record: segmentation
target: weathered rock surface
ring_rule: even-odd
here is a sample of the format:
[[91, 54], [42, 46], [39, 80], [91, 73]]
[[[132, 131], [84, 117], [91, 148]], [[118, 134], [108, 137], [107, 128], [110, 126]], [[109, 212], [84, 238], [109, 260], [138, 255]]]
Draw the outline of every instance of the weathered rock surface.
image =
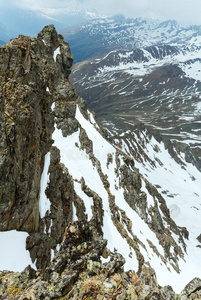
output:
[[[46, 266], [44, 254], [50, 259], [50, 249], [55, 247], [62, 239], [65, 226], [72, 217], [71, 205], [73, 197], [72, 189], [73, 185], [71, 178], [67, 171], [63, 177], [64, 168], [59, 162], [59, 154], [57, 150], [51, 147], [53, 141], [51, 137], [54, 130], [54, 116], [51, 109], [53, 102], [58, 102], [55, 112], [56, 118], [59, 111], [63, 111], [62, 119], [57, 117], [57, 123], [62, 129], [64, 133], [76, 130], [76, 120], [71, 120], [75, 113], [75, 102], [78, 96], [68, 81], [73, 58], [68, 45], [61, 36], [57, 34], [53, 26], [46, 26], [37, 38], [21, 36], [17, 39], [12, 40], [0, 49], [0, 79], [1, 83], [0, 90], [1, 102], [0, 129], [0, 231], [16, 229], [29, 232], [30, 236], [27, 242], [27, 247], [30, 251], [33, 261], [39, 256], [37, 263], [38, 268]], [[52, 204], [51, 215], [47, 215], [42, 222], [39, 210], [40, 182], [44, 164], [45, 155], [51, 150], [50, 183], [47, 192], [51, 199]], [[53, 240], [47, 233], [52, 219], [53, 224], [52, 229]], [[59, 49], [59, 55], [56, 55], [55, 49]], [[54, 190], [55, 184], [58, 188]], [[46, 232], [43, 230], [46, 225]]]
[[[52, 143], [51, 136], [54, 129], [53, 115], [51, 113], [51, 105], [56, 99], [56, 87], [59, 83], [54, 80], [59, 77], [60, 81], [68, 77], [73, 59], [68, 46], [56, 32], [52, 25], [46, 28], [39, 34], [37, 39], [23, 36], [11, 41], [0, 49], [0, 58], [1, 62], [0, 71], [0, 75], [1, 85], [0, 89], [1, 99], [1, 141], [0, 145], [1, 149], [1, 165], [0, 172], [1, 184], [0, 188], [1, 206], [0, 212], [1, 216], [0, 229], [5, 230], [17, 229], [32, 232], [38, 231], [40, 225], [38, 204], [40, 185], [40, 179], [44, 163], [44, 156], [50, 149]], [[61, 53], [58, 59], [60, 63], [53, 63], [53, 53], [59, 46]]]
[[0, 272], [0, 295], [1, 299], [18, 299], [22, 300], [35, 299], [72, 299], [76, 300], [81, 299], [116, 299], [120, 300], [133, 299], [133, 300], [154, 299], [168, 300], [175, 299], [179, 300], [190, 299], [200, 299], [201, 295], [201, 280], [197, 278], [193, 279], [185, 288], [180, 295], [175, 294], [170, 286], [162, 287], [158, 285], [154, 270], [148, 265], [144, 265], [140, 276], [136, 275], [134, 271], [125, 272], [122, 268], [125, 262], [124, 258], [118, 253], [109, 253], [109, 261], [104, 263], [102, 261], [104, 253], [106, 249], [107, 241], [102, 239], [94, 240], [92, 230], [88, 222], [84, 221], [77, 221], [69, 224], [65, 231], [64, 237], [59, 251], [55, 256], [51, 264], [42, 272], [37, 272], [29, 266], [21, 273], [15, 273], [7, 271]]

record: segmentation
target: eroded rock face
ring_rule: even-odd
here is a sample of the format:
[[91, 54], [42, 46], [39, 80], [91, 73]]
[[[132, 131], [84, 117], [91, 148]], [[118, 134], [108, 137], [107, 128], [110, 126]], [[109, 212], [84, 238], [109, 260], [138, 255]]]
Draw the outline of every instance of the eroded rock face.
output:
[[[65, 121], [67, 121], [67, 129], [68, 133], [76, 130], [76, 120], [71, 120], [75, 114], [75, 102], [78, 96], [68, 81], [73, 58], [68, 45], [56, 31], [52, 25], [46, 27], [39, 33], [37, 38], [21, 36], [11, 41], [0, 49], [0, 79], [1, 83], [0, 90], [1, 103], [0, 110], [0, 204], [0, 231], [16, 229], [26, 231], [31, 235], [26, 247], [31, 250], [33, 261], [41, 252], [41, 259], [44, 263], [44, 253], [50, 258], [50, 248], [61, 242], [64, 229], [72, 215], [70, 195], [72, 187], [69, 192], [63, 191], [65, 186], [73, 186], [68, 171], [61, 181], [61, 175], [63, 166], [59, 164], [59, 153], [52, 148], [51, 157], [50, 174], [54, 173], [53, 183], [50, 175], [50, 184], [47, 193], [51, 194], [52, 205], [51, 216], [47, 215], [43, 222], [40, 217], [39, 208], [40, 182], [43, 169], [45, 156], [50, 150], [53, 142], [51, 137], [54, 130], [54, 118], [51, 108], [53, 102], [58, 101], [56, 116], [58, 111], [63, 111], [63, 117], [62, 121], [58, 118], [57, 122], [66, 134], [66, 128]], [[37, 244], [39, 240], [44, 241], [43, 251], [34, 251], [34, 243]], [[50, 227], [50, 218], [52, 218], [54, 225], [52, 230], [53, 240], [49, 239], [46, 233]], [[54, 193], [51, 188], [56, 182], [58, 189]], [[42, 262], [37, 265], [42, 266]]]
[[53, 119], [50, 113], [52, 100], [46, 89], [52, 76], [56, 75], [56, 69], [53, 68], [49, 57], [49, 53], [45, 53], [45, 49], [42, 40], [20, 36], [19, 37], [0, 49], [1, 63], [1, 92], [1, 169], [0, 203], [1, 222], [0, 226], [1, 230], [21, 229], [30, 232], [37, 231], [39, 226], [39, 215], [38, 202], [40, 186], [40, 176], [42, 172], [44, 160], [44, 156], [52, 145], [51, 136], [53, 129]]

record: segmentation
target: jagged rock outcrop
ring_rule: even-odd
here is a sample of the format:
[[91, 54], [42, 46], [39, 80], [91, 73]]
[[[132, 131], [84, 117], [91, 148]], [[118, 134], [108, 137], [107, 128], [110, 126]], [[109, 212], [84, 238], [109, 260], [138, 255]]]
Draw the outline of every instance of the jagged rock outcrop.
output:
[[[6, 230], [17, 229], [29, 232], [37, 231], [40, 225], [38, 204], [40, 187], [40, 179], [44, 163], [44, 156], [50, 149], [52, 142], [51, 136], [54, 129], [53, 115], [51, 113], [51, 106], [56, 97], [56, 93], [55, 86], [59, 86], [57, 78], [63, 79], [68, 77], [73, 58], [70, 52], [68, 44], [63, 41], [61, 36], [58, 36], [53, 26], [45, 28], [39, 35], [37, 39], [23, 36], [11, 41], [0, 49], [0, 53], [1, 65], [0, 69], [1, 77], [1, 144], [1, 185], [0, 189], [1, 201], [1, 210], [0, 208], [1, 219], [0, 230]], [[54, 51], [60, 46], [61, 53], [58, 59], [59, 63], [53, 63], [53, 57]]]
[[94, 240], [92, 230], [87, 222], [77, 221], [69, 224], [65, 231], [64, 238], [61, 244], [60, 249], [49, 266], [42, 273], [34, 271], [29, 265], [22, 273], [15, 273], [7, 271], [0, 272], [0, 295], [2, 300], [11, 299], [27, 300], [30, 299], [72, 299], [76, 300], [81, 299], [115, 299], [122, 300], [131, 299], [135, 300], [140, 299], [159, 299], [163, 300], [172, 299], [182, 300], [189, 299], [199, 299], [201, 296], [201, 280], [197, 278], [193, 279], [184, 289], [179, 296], [175, 293], [170, 286], [161, 287], [157, 282], [156, 276], [154, 270], [148, 266], [143, 266], [140, 276], [136, 275], [134, 271], [124, 272], [122, 267], [125, 262], [124, 258], [118, 253], [110, 253], [110, 258], [108, 262], [103, 263], [102, 261], [107, 242], [106, 240]]
[[[45, 154], [51, 149], [53, 141], [51, 137], [54, 130], [54, 117], [50, 106], [56, 101], [60, 102], [55, 113], [57, 117], [57, 110], [65, 114], [61, 122], [58, 117], [57, 122], [65, 134], [66, 127], [69, 133], [76, 129], [76, 120], [71, 120], [75, 110], [74, 101], [79, 97], [67, 81], [73, 60], [68, 44], [64, 42], [62, 37], [56, 33], [54, 26], [46, 26], [37, 38], [21, 36], [11, 41], [0, 49], [0, 57], [1, 63], [0, 70], [1, 88], [0, 86], [1, 101], [0, 128], [1, 132], [0, 137], [1, 141], [0, 146], [1, 155], [0, 170], [0, 231], [16, 229], [31, 233], [26, 247], [31, 250], [33, 261], [40, 252], [44, 263], [44, 252], [50, 259], [50, 249], [56, 243], [61, 242], [64, 229], [72, 215], [70, 211], [71, 201], [65, 200], [69, 197], [68, 192], [61, 190], [70, 185], [71, 180], [67, 172], [61, 181], [62, 166], [58, 164], [60, 155], [52, 147], [51, 158], [50, 174], [54, 174], [53, 187], [56, 182], [58, 188], [54, 193], [51, 189], [52, 180], [50, 175], [50, 183], [48, 191], [53, 199], [52, 204], [51, 217], [47, 215], [43, 223], [39, 211], [39, 202], [41, 175], [43, 170]], [[48, 238], [43, 226], [48, 230], [47, 222], [51, 218], [55, 224], [52, 228], [52, 232], [56, 231], [53, 240], [48, 247]], [[39, 251], [38, 246], [34, 251], [34, 244], [44, 244], [43, 250]], [[38, 263], [38, 267], [42, 267], [42, 262]], [[60, 54], [56, 56], [56, 48]]]
[[[25, 292], [30, 293], [27, 297], [22, 294], [19, 299], [43, 298], [50, 299], [69, 296], [73, 299], [86, 299], [92, 295], [109, 295], [118, 299], [136, 299], [137, 295], [145, 294], [148, 298], [158, 286], [151, 268], [156, 260], [169, 272], [180, 272], [179, 262], [184, 260], [186, 248], [184, 230], [178, 227], [172, 219], [163, 197], [157, 191], [139, 172], [135, 167], [132, 159], [105, 139], [104, 131], [97, 123], [92, 112], [87, 110], [84, 100], [80, 98], [68, 80], [73, 59], [69, 46], [51, 25], [44, 28], [37, 38], [20, 36], [0, 49], [0, 59], [2, 63], [0, 67], [1, 84], [0, 91], [2, 101], [0, 119], [1, 142], [0, 147], [0, 230], [5, 231], [13, 229], [29, 232], [26, 246], [40, 273], [35, 273], [29, 269], [20, 274], [2, 273], [2, 277], [6, 280], [11, 277], [11, 286], [3, 285], [3, 296], [14, 288], [13, 296]], [[120, 269], [125, 262], [129, 266], [135, 265], [136, 277], [132, 278]], [[22, 278], [27, 272], [33, 281], [26, 286], [19, 286], [15, 281], [17, 277]], [[113, 255], [109, 264], [101, 264], [100, 255], [108, 256]], [[61, 244], [59, 252], [52, 261], [52, 252], [56, 253], [57, 244]], [[76, 223], [65, 232], [65, 226], [78, 219]], [[139, 287], [133, 288], [133, 284], [139, 279]], [[110, 287], [111, 292], [103, 290], [101, 286]], [[117, 285], [110, 277], [115, 273]], [[119, 285], [128, 289], [120, 293]], [[44, 196], [49, 204], [44, 208]], [[150, 285], [153, 289], [145, 288], [143, 284]], [[41, 180], [46, 175], [46, 184]], [[95, 276], [93, 281], [88, 275]], [[64, 233], [66, 237], [61, 245]], [[106, 238], [110, 239], [107, 245]], [[116, 274], [117, 269], [122, 271]], [[82, 284], [85, 288], [81, 289]]]

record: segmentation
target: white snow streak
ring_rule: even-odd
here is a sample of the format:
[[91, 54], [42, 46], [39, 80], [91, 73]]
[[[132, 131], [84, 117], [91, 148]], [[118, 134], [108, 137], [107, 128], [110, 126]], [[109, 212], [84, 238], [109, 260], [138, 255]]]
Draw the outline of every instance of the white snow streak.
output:
[[56, 58], [59, 53], [60, 55], [60, 47], [58, 47], [54, 52], [53, 57], [55, 62], [56, 62]]
[[49, 176], [48, 171], [50, 163], [50, 152], [48, 152], [45, 157], [45, 160], [43, 172], [41, 177], [40, 190], [39, 207], [40, 213], [40, 217], [43, 218], [48, 210], [50, 211], [50, 206], [51, 204], [45, 193], [46, 188], [49, 181]]

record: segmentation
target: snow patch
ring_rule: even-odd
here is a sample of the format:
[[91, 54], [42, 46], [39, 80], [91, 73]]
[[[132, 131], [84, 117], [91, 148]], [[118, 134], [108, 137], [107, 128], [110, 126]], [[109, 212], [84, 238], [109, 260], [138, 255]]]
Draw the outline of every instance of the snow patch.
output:
[[90, 221], [90, 220], [93, 216], [91, 206], [93, 206], [93, 199], [90, 197], [89, 197], [82, 191], [81, 186], [79, 183], [75, 182], [74, 183], [74, 187], [77, 194], [80, 198], [84, 201], [86, 209], [86, 212], [88, 216], [88, 221]]
[[24, 270], [28, 265], [31, 265], [35, 270], [36, 268], [35, 264], [32, 263], [29, 252], [26, 248], [26, 238], [29, 236], [27, 232], [13, 230], [11, 231], [0, 232], [0, 243], [1, 247], [0, 254], [0, 270], [7, 270], [16, 272], [20, 272]]
[[60, 47], [58, 47], [54, 52], [53, 57], [55, 62], [56, 62], [56, 58], [59, 53], [60, 55]]
[[45, 193], [45, 191], [49, 181], [49, 176], [48, 172], [50, 163], [50, 152], [48, 152], [45, 157], [45, 160], [43, 172], [41, 177], [40, 188], [39, 208], [40, 213], [40, 217], [43, 218], [48, 210], [50, 211], [50, 208], [51, 204]]

